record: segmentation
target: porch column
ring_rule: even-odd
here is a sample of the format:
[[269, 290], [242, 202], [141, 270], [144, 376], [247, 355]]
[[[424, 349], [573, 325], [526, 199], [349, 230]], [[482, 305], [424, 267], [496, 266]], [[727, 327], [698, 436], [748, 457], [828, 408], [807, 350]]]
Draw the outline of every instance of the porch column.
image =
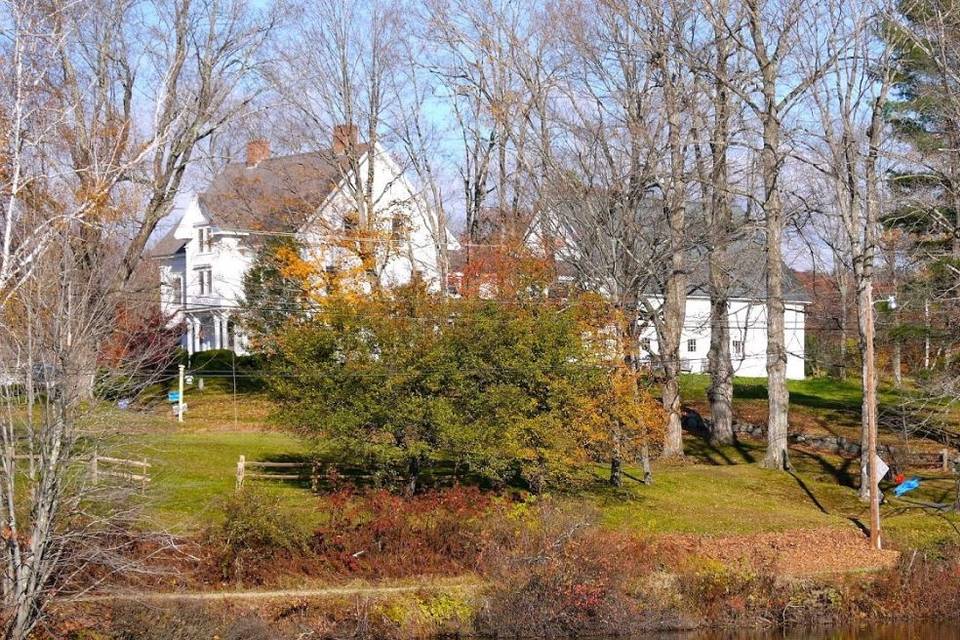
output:
[[229, 324], [230, 322], [229, 315], [224, 315], [221, 320], [222, 324], [222, 330], [223, 348], [228, 349], [232, 349], [235, 347], [232, 343], [231, 337], [229, 329], [230, 328]]
[[189, 316], [185, 318], [186, 330], [186, 349], [189, 355], [191, 355], [195, 352], [194, 345], [194, 327], [193, 318]]
[[214, 349], [222, 349], [222, 318], [216, 314], [212, 314], [212, 318], [214, 326]]
[[198, 317], [194, 317], [193, 321], [194, 329], [194, 352], [199, 352], [203, 350], [202, 337], [202, 320]]

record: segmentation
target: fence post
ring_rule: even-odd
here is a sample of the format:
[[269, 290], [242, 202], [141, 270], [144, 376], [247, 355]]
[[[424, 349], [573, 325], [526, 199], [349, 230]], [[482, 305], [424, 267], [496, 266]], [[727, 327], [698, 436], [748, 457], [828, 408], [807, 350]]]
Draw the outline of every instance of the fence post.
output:
[[93, 485], [98, 485], [98, 455], [95, 449], [91, 457], [90, 468], [90, 478]]
[[949, 449], [941, 449], [941, 454], [942, 472], [949, 472]]
[[241, 489], [243, 484], [245, 472], [245, 455], [240, 455], [237, 463], [236, 478], [236, 489], [239, 490]]

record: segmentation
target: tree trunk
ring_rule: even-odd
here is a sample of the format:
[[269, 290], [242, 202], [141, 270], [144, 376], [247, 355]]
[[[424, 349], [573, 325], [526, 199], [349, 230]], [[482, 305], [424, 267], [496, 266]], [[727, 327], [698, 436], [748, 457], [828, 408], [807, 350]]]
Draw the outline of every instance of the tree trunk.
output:
[[[675, 235], [671, 261], [671, 270], [666, 283], [666, 293], [662, 311], [663, 316], [660, 340], [661, 344], [662, 402], [664, 408], [668, 413], [668, 418], [663, 450], [663, 457], [683, 456], [681, 412], [681, 402], [679, 390], [680, 360], [680, 345], [685, 314], [685, 277], [683, 271], [683, 249]], [[672, 227], [683, 225], [683, 215], [674, 211], [668, 214]]]
[[841, 315], [839, 319], [840, 328], [839, 361], [835, 369], [840, 380], [845, 380], [847, 376], [847, 352], [848, 324], [848, 295], [846, 277], [838, 279]]
[[641, 448], [641, 461], [643, 472], [643, 484], [650, 486], [653, 482], [653, 478], [652, 469], [649, 451], [649, 447], [645, 442]]
[[707, 393], [711, 416], [710, 440], [717, 443], [729, 443], [734, 440], [733, 427], [733, 371], [730, 349], [730, 318], [727, 294], [729, 287], [729, 277], [724, 266], [726, 262], [726, 251], [721, 247], [724, 241], [718, 234], [714, 239], [709, 258], [709, 271], [711, 303], [711, 333], [708, 357], [711, 380]]
[[622, 487], [622, 461], [619, 455], [616, 454], [611, 457], [610, 466], [610, 473], [609, 484], [614, 487]]
[[419, 479], [421, 468], [421, 461], [419, 456], [413, 456], [408, 462], [407, 484], [406, 486], [405, 493], [408, 497], [416, 494], [420, 487]]
[[[790, 468], [788, 453], [788, 424], [789, 394], [786, 383], [787, 356], [784, 330], [785, 308], [783, 293], [783, 272], [782, 247], [784, 224], [782, 205], [780, 197], [778, 148], [780, 131], [777, 113], [766, 113], [764, 125], [764, 147], [762, 153], [766, 227], [766, 285], [768, 408], [767, 449], [762, 465], [771, 469], [785, 470]], [[768, 105], [772, 105], [775, 97], [771, 94], [768, 98]]]
[[902, 388], [902, 346], [899, 339], [894, 339], [892, 351], [892, 364], [891, 362], [894, 384], [897, 389]]
[[[708, 357], [711, 380], [707, 394], [711, 416], [711, 440], [716, 443], [729, 443], [734, 440], [732, 403], [733, 399], [733, 368], [731, 360], [729, 298], [730, 281], [727, 245], [731, 241], [732, 215], [729, 199], [729, 181], [727, 157], [730, 135], [731, 94], [728, 86], [729, 76], [730, 38], [725, 29], [715, 24], [714, 45], [716, 53], [715, 112], [710, 146], [712, 159], [710, 183], [711, 188], [708, 271], [711, 312], [710, 318], [711, 336]], [[729, 4], [723, 0], [719, 6], [720, 13], [725, 16]]]
[[[681, 406], [679, 390], [679, 364], [675, 362], [667, 362], [663, 365], [665, 377], [661, 385], [662, 393], [661, 398], [664, 409], [668, 412], [668, 418], [663, 450], [663, 457], [683, 456], [681, 413]], [[678, 356], [680, 350], [675, 348], [674, 353]]]
[[865, 470], [869, 468], [869, 457], [868, 452], [870, 439], [872, 400], [866, 392], [868, 378], [875, 374], [867, 357], [868, 343], [873, 338], [869, 335], [868, 314], [873, 314], [871, 284], [869, 280], [862, 277], [858, 289], [858, 314], [859, 348], [861, 360], [861, 378], [864, 391], [862, 396], [861, 413], [861, 452], [860, 457], [861, 481], [859, 491], [860, 499], [866, 501], [870, 496], [869, 483], [865, 478]]

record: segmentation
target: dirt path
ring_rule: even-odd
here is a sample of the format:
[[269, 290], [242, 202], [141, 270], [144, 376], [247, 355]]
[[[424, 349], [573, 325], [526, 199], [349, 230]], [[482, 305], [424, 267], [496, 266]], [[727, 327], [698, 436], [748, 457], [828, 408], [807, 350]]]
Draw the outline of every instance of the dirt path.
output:
[[320, 599], [355, 596], [369, 596], [374, 597], [391, 595], [401, 593], [441, 591], [452, 589], [471, 590], [483, 586], [483, 582], [473, 581], [451, 582], [428, 582], [421, 584], [399, 585], [365, 585], [300, 589], [190, 592], [121, 592], [83, 596], [70, 599], [71, 602], [150, 601], [155, 602], [188, 600], [199, 601], [264, 600], [277, 599]]

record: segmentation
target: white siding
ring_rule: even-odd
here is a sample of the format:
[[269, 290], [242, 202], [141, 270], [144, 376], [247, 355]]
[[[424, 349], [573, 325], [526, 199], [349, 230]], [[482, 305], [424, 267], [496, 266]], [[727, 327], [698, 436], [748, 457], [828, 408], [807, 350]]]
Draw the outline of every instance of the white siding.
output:
[[[731, 300], [730, 305], [730, 321], [731, 357], [736, 376], [742, 377], [766, 377], [766, 306], [761, 302], [745, 300]], [[695, 373], [706, 372], [710, 338], [710, 300], [703, 297], [688, 297], [686, 305], [686, 315], [680, 346], [680, 358], [685, 370]], [[787, 374], [788, 379], [801, 379], [805, 378], [804, 363], [804, 305], [800, 303], [787, 303], [785, 317], [785, 342], [788, 353]], [[653, 328], [649, 326], [641, 335], [641, 340], [650, 340], [651, 352], [658, 353], [656, 334]], [[696, 351], [688, 351], [688, 340], [696, 340]], [[741, 343], [741, 353], [737, 354], [734, 349], [735, 342]]]
[[[243, 335], [228, 345], [228, 322], [237, 312], [244, 295], [243, 278], [255, 259], [255, 252], [245, 246], [243, 233], [225, 232], [212, 225], [211, 248], [199, 247], [198, 229], [211, 223], [201, 211], [196, 195], [188, 194], [179, 200], [174, 215], [180, 214], [173, 236], [186, 241], [185, 254], [166, 259], [160, 266], [162, 310], [171, 317], [171, 323], [186, 322], [186, 332], [181, 344], [190, 352], [231, 346], [239, 353], [245, 352]], [[435, 248], [433, 228], [424, 203], [387, 154], [380, 149], [373, 155], [375, 164], [373, 194], [379, 230], [390, 235], [394, 216], [402, 216], [407, 226], [406, 239], [393, 243], [383, 265], [381, 280], [384, 287], [393, 287], [409, 283], [415, 270], [419, 272], [431, 289], [438, 290], [440, 286], [439, 257]], [[337, 263], [344, 270], [356, 265], [358, 260], [344, 249], [330, 246], [329, 235], [342, 232], [343, 215], [354, 208], [347, 194], [336, 189], [329, 200], [321, 206], [313, 222], [305, 225], [299, 236], [308, 258], [321, 266]], [[184, 284], [183, 301], [173, 300], [174, 281], [181, 277]], [[207, 270], [211, 272], [212, 290], [206, 292], [202, 274]], [[360, 175], [366, 177], [369, 155], [360, 162]]]

